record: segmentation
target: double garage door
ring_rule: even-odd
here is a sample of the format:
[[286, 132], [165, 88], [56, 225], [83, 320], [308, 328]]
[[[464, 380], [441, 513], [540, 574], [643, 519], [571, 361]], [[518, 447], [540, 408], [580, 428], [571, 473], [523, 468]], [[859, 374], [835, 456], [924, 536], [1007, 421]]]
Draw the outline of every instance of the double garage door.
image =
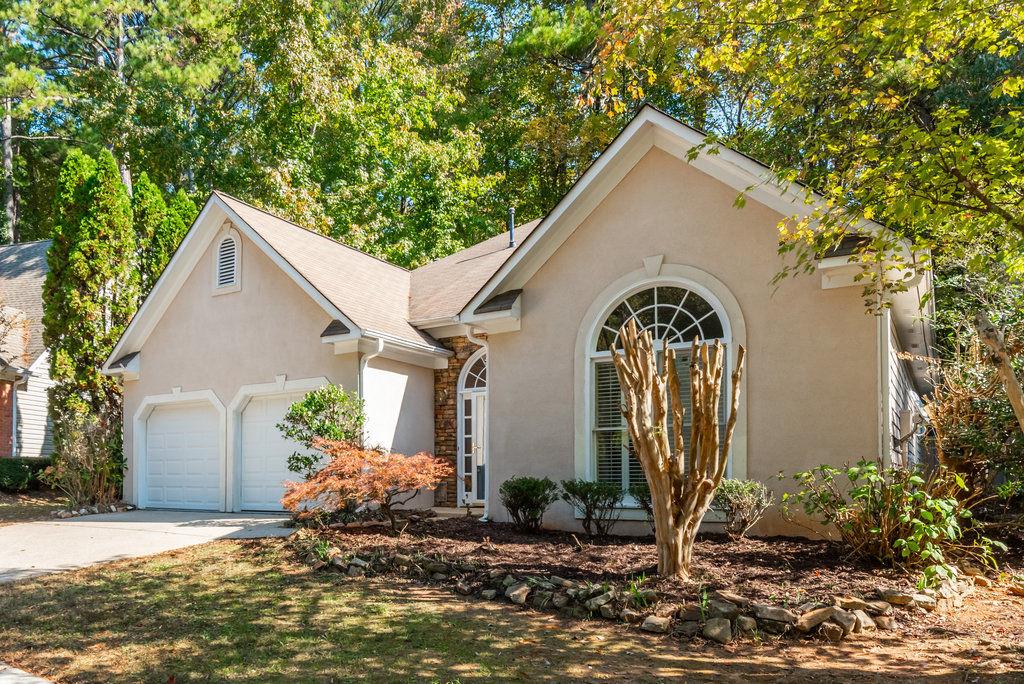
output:
[[[223, 482], [230, 477], [221, 447], [220, 422], [217, 410], [207, 402], [193, 404], [157, 406], [150, 415], [146, 425], [146, 507], [206, 510], [221, 510]], [[252, 397], [237, 422], [238, 437], [226, 435], [236, 446], [233, 507], [240, 510], [263, 511], [281, 510], [280, 500], [284, 491], [283, 482], [297, 478], [287, 467], [288, 458], [299, 446], [283, 438], [276, 427], [291, 404], [302, 397], [302, 393]]]

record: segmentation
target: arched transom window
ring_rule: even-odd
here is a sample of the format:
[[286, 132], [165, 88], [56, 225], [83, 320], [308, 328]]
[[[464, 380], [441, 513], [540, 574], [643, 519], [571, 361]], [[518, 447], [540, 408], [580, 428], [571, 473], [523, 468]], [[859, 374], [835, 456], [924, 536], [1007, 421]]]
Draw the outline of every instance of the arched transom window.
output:
[[[666, 348], [674, 348], [681, 398], [685, 405], [683, 435], [688, 449], [690, 427], [689, 384], [689, 359], [694, 337], [704, 341], [719, 339], [729, 345], [728, 323], [723, 309], [709, 297], [681, 284], [660, 284], [640, 289], [613, 304], [594, 336], [590, 354], [590, 386], [592, 390], [591, 433], [592, 468], [597, 480], [619, 484], [625, 489], [644, 480], [642, 469], [634, 454], [622, 412], [622, 395], [611, 354], [612, 348], [621, 351], [619, 336], [620, 328], [631, 319], [635, 319], [639, 328], [651, 332], [660, 360]], [[720, 405], [720, 422], [724, 431], [727, 384], [723, 383], [723, 396]], [[669, 419], [668, 430], [672, 441], [675, 428]]]
[[464, 377], [463, 390], [477, 390], [486, 389], [487, 383], [487, 376], [486, 355], [480, 355], [467, 369]]

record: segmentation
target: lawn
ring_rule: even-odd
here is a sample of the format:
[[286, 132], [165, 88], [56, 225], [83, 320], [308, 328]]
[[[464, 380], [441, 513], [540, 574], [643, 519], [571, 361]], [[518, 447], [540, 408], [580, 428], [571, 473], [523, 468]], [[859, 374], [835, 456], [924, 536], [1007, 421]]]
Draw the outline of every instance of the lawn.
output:
[[34, 520], [51, 519], [51, 511], [63, 508], [64, 500], [62, 496], [50, 490], [42, 490], [13, 494], [0, 492], [0, 526]]
[[[393, 579], [353, 580], [338, 574], [315, 573], [294, 562], [286, 545], [278, 540], [216, 542], [170, 553], [30, 580], [0, 590], [0, 660], [61, 682], [208, 681], [552, 681], [649, 681], [680, 676], [692, 681], [878, 681], [913, 676], [937, 683], [982, 679], [1017, 681], [1022, 670], [1020, 652], [960, 635], [952, 621], [942, 635], [910, 640], [893, 636], [867, 644], [854, 642], [830, 645], [809, 641], [734, 644], [730, 646], [693, 648], [669, 637], [647, 636], [622, 625], [598, 621], [568, 621], [553, 615], [460, 598], [442, 590]], [[993, 626], [1021, 610], [1021, 605], [1005, 605], [1009, 613], [993, 618]]]

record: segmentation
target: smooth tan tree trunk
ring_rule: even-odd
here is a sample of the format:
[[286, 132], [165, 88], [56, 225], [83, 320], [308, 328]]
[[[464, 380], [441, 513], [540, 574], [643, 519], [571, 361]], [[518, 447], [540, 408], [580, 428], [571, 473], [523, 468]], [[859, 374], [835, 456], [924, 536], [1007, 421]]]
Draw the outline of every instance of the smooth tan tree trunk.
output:
[[1012, 365], [1012, 360], [1006, 348], [1003, 333], [983, 314], [978, 314], [976, 318], [976, 328], [982, 341], [991, 353], [992, 360], [1000, 376], [1004, 388], [1021, 430], [1024, 431], [1024, 391]]
[[[712, 345], [694, 343], [689, 369], [692, 413], [688, 468], [684, 469], [686, 450], [682, 433], [683, 411], [673, 349], [668, 349], [660, 371], [650, 332], [638, 332], [634, 319], [630, 320], [620, 331], [623, 349], [621, 354], [613, 349], [613, 356], [624, 398], [623, 411], [637, 457], [642, 466], [650, 489], [654, 516], [659, 574], [688, 578], [690, 572], [694, 542], [701, 523], [713, 500], [714, 492], [724, 475], [735, 425], [745, 353], [743, 346], [738, 347], [737, 366], [731, 377], [732, 401], [724, 441], [720, 439], [718, 411], [724, 370], [726, 350], [719, 340]], [[679, 426], [673, 444], [669, 444], [667, 420], [670, 414], [674, 425]]]

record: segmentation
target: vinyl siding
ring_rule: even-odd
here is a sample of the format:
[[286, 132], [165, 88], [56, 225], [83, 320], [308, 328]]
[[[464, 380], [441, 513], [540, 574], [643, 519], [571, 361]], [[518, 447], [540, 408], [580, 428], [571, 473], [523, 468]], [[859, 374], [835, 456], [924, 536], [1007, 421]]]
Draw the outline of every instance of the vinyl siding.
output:
[[38, 360], [33, 369], [34, 375], [17, 390], [17, 431], [18, 457], [34, 457], [51, 456], [53, 449], [52, 428], [47, 409], [47, 389], [54, 383], [50, 380], [48, 359], [45, 355]]
[[906, 465], [920, 464], [922, 460], [922, 439], [916, 434], [907, 440], [903, 448], [898, 445], [898, 440], [905, 430], [901, 425], [901, 414], [905, 411], [919, 412], [920, 398], [915, 388], [907, 361], [898, 356], [904, 350], [894, 328], [890, 327], [889, 372], [889, 407], [892, 441], [892, 457], [894, 463]]

